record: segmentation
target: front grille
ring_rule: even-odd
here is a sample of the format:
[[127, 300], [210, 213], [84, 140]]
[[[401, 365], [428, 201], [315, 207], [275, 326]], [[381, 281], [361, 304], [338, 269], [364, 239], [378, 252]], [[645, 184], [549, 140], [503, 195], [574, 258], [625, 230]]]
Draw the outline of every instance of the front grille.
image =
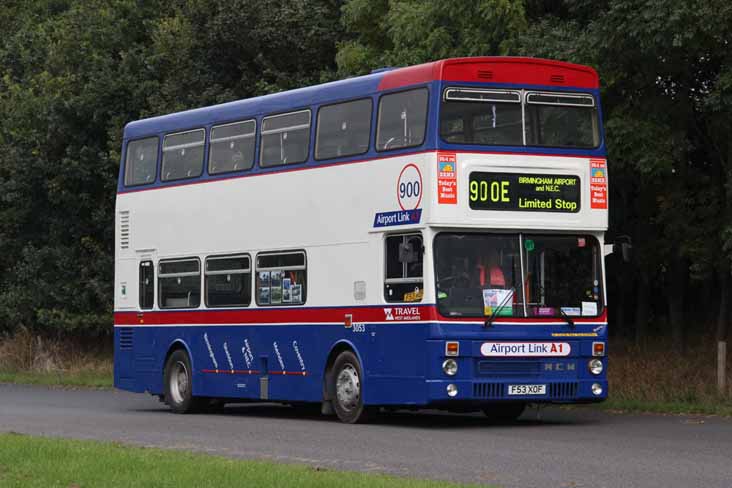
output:
[[[577, 398], [578, 382], [564, 382], [562, 383], [548, 383], [547, 388], [548, 396], [536, 396], [537, 400], [569, 400]], [[506, 392], [507, 388], [507, 383], [476, 383], [473, 383], [473, 397], [480, 399], [488, 399], [492, 400], [509, 398]]]
[[478, 360], [478, 375], [482, 376], [493, 377], [513, 378], [520, 377], [536, 377], [541, 372], [541, 362], [537, 361], [520, 361], [498, 360]]
[[572, 399], [576, 397], [578, 388], [578, 383], [574, 382], [568, 383], [553, 383], [549, 384], [549, 394], [552, 398], [559, 399]]
[[498, 399], [504, 397], [505, 389], [505, 385], [501, 383], [473, 383], [473, 396], [478, 398], [489, 399]]

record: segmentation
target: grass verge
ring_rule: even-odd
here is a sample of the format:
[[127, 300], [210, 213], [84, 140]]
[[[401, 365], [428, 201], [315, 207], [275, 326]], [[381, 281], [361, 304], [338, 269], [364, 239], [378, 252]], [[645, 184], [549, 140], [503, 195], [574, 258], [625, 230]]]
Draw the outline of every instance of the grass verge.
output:
[[98, 387], [112, 387], [113, 377], [111, 342], [93, 343], [85, 343], [80, 340], [65, 340], [45, 338], [34, 334], [26, 328], [20, 328], [11, 336], [0, 336], [0, 382], [9, 383], [46, 385], [55, 386]]
[[111, 372], [99, 371], [67, 371], [45, 372], [20, 372], [7, 370], [5, 371], [0, 371], [0, 383], [6, 383], [68, 387], [105, 388], [111, 388], [113, 385], [113, 378]]
[[719, 402], [705, 403], [673, 402], [659, 402], [639, 400], [617, 400], [612, 398], [602, 403], [594, 405], [588, 408], [599, 408], [604, 410], [622, 413], [630, 412], [637, 413], [654, 413], [678, 415], [713, 415], [727, 417], [732, 417], [732, 404], [721, 400]]
[[190, 486], [203, 487], [254, 486], [259, 488], [274, 487], [377, 487], [384, 488], [439, 487], [452, 488], [476, 486], [443, 482], [408, 479], [382, 475], [335, 471], [314, 467], [257, 461], [246, 461], [186, 452], [124, 446], [116, 443], [109, 443], [41, 438], [15, 434], [0, 434], [0, 486], [7, 487], [125, 487], [173, 487]]

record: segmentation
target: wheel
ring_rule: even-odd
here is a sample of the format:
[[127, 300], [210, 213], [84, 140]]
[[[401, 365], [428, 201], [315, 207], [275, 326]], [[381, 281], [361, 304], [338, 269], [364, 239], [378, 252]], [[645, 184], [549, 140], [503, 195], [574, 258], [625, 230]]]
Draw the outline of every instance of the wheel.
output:
[[512, 403], [499, 403], [490, 405], [482, 409], [483, 413], [492, 421], [497, 422], [512, 422], [518, 419], [522, 414], [526, 408], [526, 404], [522, 402], [514, 402]]
[[367, 421], [374, 410], [363, 405], [363, 376], [361, 367], [355, 354], [350, 351], [344, 351], [336, 358], [330, 379], [333, 396], [333, 407], [338, 418], [345, 423], [362, 423]]
[[190, 360], [186, 351], [182, 350], [176, 350], [171, 354], [166, 363], [164, 375], [165, 401], [174, 413], [190, 413], [199, 411], [208, 404], [208, 399], [195, 397], [192, 394], [192, 372]]

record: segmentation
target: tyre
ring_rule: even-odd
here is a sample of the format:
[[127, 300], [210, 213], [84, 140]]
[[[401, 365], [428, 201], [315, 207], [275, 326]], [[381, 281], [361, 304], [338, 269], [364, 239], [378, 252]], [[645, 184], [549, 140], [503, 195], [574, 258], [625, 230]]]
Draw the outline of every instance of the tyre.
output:
[[332, 404], [336, 414], [343, 423], [362, 423], [367, 421], [373, 412], [372, 408], [366, 407], [363, 403], [363, 379], [362, 368], [355, 354], [350, 351], [343, 351], [336, 359], [330, 376], [331, 386], [330, 390], [333, 394]]
[[186, 351], [180, 349], [173, 352], [169, 357], [166, 363], [164, 374], [165, 401], [174, 413], [185, 414], [199, 411], [208, 404], [207, 399], [192, 396], [192, 372], [190, 359]]
[[526, 403], [520, 402], [515, 402], [511, 403], [504, 403], [492, 404], [482, 409], [483, 413], [487, 416], [490, 421], [499, 423], [512, 422], [517, 420], [523, 413], [526, 407]]

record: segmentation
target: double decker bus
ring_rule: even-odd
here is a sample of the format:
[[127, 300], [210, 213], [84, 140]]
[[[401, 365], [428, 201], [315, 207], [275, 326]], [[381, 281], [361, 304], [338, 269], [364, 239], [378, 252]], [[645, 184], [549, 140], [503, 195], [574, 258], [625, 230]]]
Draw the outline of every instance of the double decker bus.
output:
[[116, 205], [114, 332], [114, 379], [116, 388], [160, 396], [174, 412], [187, 413], [225, 402], [264, 401], [317, 406], [348, 423], [364, 421], [379, 408], [435, 408], [456, 411], [483, 411], [493, 419], [516, 419], [528, 403], [575, 403], [603, 401], [607, 396], [606, 360], [607, 322], [603, 239], [607, 226], [607, 169], [596, 71], [586, 66], [532, 58], [480, 57], [443, 60], [405, 68], [379, 70], [369, 75], [132, 122], [125, 126]]

